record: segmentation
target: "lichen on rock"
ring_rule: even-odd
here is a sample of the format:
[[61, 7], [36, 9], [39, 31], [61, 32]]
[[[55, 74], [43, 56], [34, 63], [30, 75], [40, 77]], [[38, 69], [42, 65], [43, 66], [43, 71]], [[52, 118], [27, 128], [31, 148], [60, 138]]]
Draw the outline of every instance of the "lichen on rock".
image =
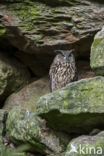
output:
[[54, 129], [65, 131], [69, 133], [74, 133], [78, 134], [89, 133], [92, 129], [100, 126], [104, 127], [103, 114], [104, 116], [104, 103], [103, 105], [104, 97], [103, 95], [104, 91], [104, 77], [95, 77], [93, 78], [85, 79], [75, 82], [69, 84], [65, 87], [52, 93], [46, 95], [40, 98], [40, 99], [37, 104], [37, 112], [42, 118], [46, 119], [46, 120], [51, 127], [56, 128]]
[[26, 84], [29, 82], [30, 76], [30, 75], [27, 69], [20, 63], [15, 59], [10, 57], [10, 56], [6, 54], [0, 53], [0, 101], [4, 100], [5, 98], [13, 92], [14, 92], [20, 88], [21, 88]]
[[67, 143], [68, 143], [68, 137], [64, 137], [64, 135], [55, 133], [54, 131], [47, 127], [46, 126], [46, 122], [37, 116], [33, 113], [31, 113], [27, 110], [14, 109], [9, 112], [8, 117], [6, 123], [6, 135], [12, 143], [19, 144], [19, 145], [24, 144], [28, 144], [30, 148], [29, 147], [30, 151], [38, 152], [42, 154], [45, 154], [60, 153], [64, 151], [65, 151]]
[[96, 75], [104, 75], [104, 26], [101, 31], [96, 34], [94, 41], [92, 45], [91, 51], [91, 55], [90, 59], [91, 63], [91, 68], [92, 68]]
[[[63, 48], [66, 49], [73, 47], [78, 51], [84, 53], [88, 51], [89, 51], [90, 47], [93, 37], [98, 30], [100, 30], [103, 24], [102, 23], [104, 10], [103, 7], [100, 11], [100, 7], [95, 2], [94, 6], [92, 2], [76, 0], [72, 1], [73, 0], [67, 1], [56, 1], [60, 3], [66, 2], [73, 5], [67, 5], [67, 6], [63, 4], [62, 6], [58, 5], [58, 4], [54, 7], [51, 6], [42, 1], [26, 1], [19, 3], [8, 3], [8, 6], [4, 5], [4, 10], [2, 11], [6, 16], [10, 20], [7, 20], [3, 14], [2, 17], [2, 22], [9, 31], [8, 33], [8, 37], [12, 44], [21, 50], [25, 52], [32, 53], [44, 53], [42, 52], [47, 53], [49, 54], [53, 52], [53, 49]], [[75, 43], [79, 43], [75, 46]], [[82, 48], [79, 48], [81, 44]], [[50, 1], [46, 1], [49, 2], [50, 4]], [[87, 46], [86, 44], [87, 41]]]

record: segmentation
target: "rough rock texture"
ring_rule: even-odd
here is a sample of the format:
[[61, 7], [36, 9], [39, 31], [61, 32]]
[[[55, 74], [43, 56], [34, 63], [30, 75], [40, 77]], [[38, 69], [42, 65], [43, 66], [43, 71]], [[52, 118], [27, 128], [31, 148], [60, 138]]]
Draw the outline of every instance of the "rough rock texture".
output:
[[[8, 42], [5, 34], [6, 34], [6, 29], [0, 21], [0, 49], [2, 52], [4, 48], [7, 52], [8, 47], [8, 43], [10, 45]], [[7, 48], [7, 49], [6, 50], [6, 48]]]
[[58, 90], [45, 96], [41, 97], [37, 104], [37, 111], [39, 115], [47, 121], [49, 125], [50, 125], [54, 128], [65, 131], [69, 133], [87, 133], [91, 131], [94, 128], [98, 127], [103, 128], [104, 126], [104, 119], [103, 121], [104, 113], [104, 77], [102, 77], [98, 76], [93, 78], [85, 79], [69, 84], [65, 87], [60, 90]]
[[64, 5], [69, 6], [67, 5], [71, 6], [75, 5], [74, 6], [76, 5], [83, 4], [88, 4], [83, 1], [79, 0], [56, 0], [58, 1], [53, 0], [49, 1], [50, 0], [35, 0], [37, 1], [44, 2], [49, 5], [53, 6], [62, 5], [60, 6]]
[[104, 26], [101, 31], [96, 34], [94, 41], [92, 45], [91, 52], [91, 58], [90, 59], [91, 63], [91, 67], [94, 71], [96, 75], [104, 75]]
[[2, 53], [0, 53], [0, 101], [4, 100], [4, 98], [11, 94], [13, 92], [20, 88], [21, 88], [26, 84], [27, 84], [28, 81], [30, 77], [28, 70], [20, 63], [15, 59], [10, 56], [8, 56]]
[[31, 111], [34, 111], [35, 113], [36, 105], [37, 102], [41, 96], [46, 94], [50, 92], [49, 83], [49, 79], [46, 77], [33, 82], [30, 84], [24, 87], [23, 89], [16, 93], [14, 93], [7, 98], [7, 100], [6, 100], [4, 105], [3, 108], [6, 109], [10, 110], [17, 107], [26, 108]]
[[3, 139], [2, 141], [2, 136], [4, 125], [3, 126], [4, 115], [5, 111], [4, 110], [0, 110], [0, 147], [2, 144]]
[[9, 113], [6, 124], [6, 134], [10, 141], [15, 143], [16, 144], [23, 144], [21, 143], [27, 144], [30, 146], [30, 150], [39, 152], [45, 154], [56, 153], [60, 153], [64, 151], [68, 142], [68, 136], [67, 138], [63, 135], [62, 134], [60, 135], [52, 130], [46, 127], [46, 125], [45, 121], [42, 120], [33, 113], [28, 112], [30, 111], [22, 110], [11, 110]]
[[[54, 1], [50, 2], [49, 0], [45, 1], [46, 0], [40, 2], [32, 1], [25, 0], [18, 3], [17, 1], [12, 3], [9, 2], [3, 6], [2, 4], [0, 13], [2, 18], [2, 22], [8, 29], [8, 37], [12, 44], [17, 47], [21, 50], [25, 52], [32, 53], [38, 53], [40, 52], [41, 54], [46, 53], [50, 54], [53, 50], [54, 49], [61, 49], [59, 48], [67, 49], [73, 47], [78, 52], [85, 56], [86, 52], [90, 50], [90, 46], [94, 35], [98, 30], [100, 30], [103, 24], [104, 16], [103, 17], [104, 11], [104, 4], [101, 5], [96, 3], [92, 2], [77, 0], [63, 1], [59, 0], [58, 2]], [[53, 2], [57, 2], [57, 5], [53, 7], [50, 5], [46, 5], [44, 2], [53, 4]], [[59, 3], [63, 5], [61, 7]]]
[[[77, 138], [72, 140], [69, 144], [67, 148], [67, 150], [65, 156], [82, 156], [86, 155], [88, 156], [92, 155], [91, 156], [95, 155], [98, 156], [98, 155], [103, 156], [104, 154], [104, 131], [103, 131], [98, 134], [94, 136], [81, 136]], [[76, 148], [76, 152], [74, 151], [73, 153], [72, 149], [72, 145], [74, 148], [75, 150]]]

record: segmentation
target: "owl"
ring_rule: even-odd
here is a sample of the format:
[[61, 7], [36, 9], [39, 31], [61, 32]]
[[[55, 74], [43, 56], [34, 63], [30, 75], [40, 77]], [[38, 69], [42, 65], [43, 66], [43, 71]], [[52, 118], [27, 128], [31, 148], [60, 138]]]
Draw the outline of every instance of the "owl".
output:
[[54, 59], [52, 64], [51, 64], [49, 73], [50, 79], [51, 92], [52, 91], [54, 91], [61, 88], [65, 86], [69, 83], [75, 81], [79, 80], [78, 79], [78, 75], [75, 63], [75, 59], [73, 54], [73, 50], [57, 50], [55, 51], [56, 55]]

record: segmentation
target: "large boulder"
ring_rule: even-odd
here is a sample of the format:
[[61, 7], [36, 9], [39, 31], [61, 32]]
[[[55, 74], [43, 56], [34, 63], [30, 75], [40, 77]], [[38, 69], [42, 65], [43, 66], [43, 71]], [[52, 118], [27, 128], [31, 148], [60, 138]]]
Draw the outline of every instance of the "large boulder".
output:
[[72, 140], [69, 144], [67, 148], [67, 150], [65, 156], [85, 156], [83, 155], [90, 156], [95, 156], [93, 155], [99, 156], [97, 155], [103, 156], [104, 154], [104, 131], [103, 131], [98, 134], [94, 136], [84, 136], [84, 135]]
[[31, 151], [38, 152], [42, 154], [63, 153], [61, 152], [65, 151], [69, 138], [63, 134], [61, 132], [61, 134], [54, 131], [47, 127], [46, 126], [46, 122], [35, 115], [35, 114], [25, 110], [21, 110], [17, 109], [18, 110], [11, 110], [8, 115], [8, 117], [6, 123], [6, 135], [9, 140], [10, 141], [15, 144], [19, 145], [24, 144], [28, 144], [29, 146], [29, 150]]
[[[6, 3], [0, 6], [1, 9], [0, 14], [2, 18], [2, 20], [1, 20], [4, 25], [8, 30], [7, 36], [11, 43], [15, 46], [20, 50], [25, 52], [39, 54], [52, 54], [53, 50], [56, 49], [68, 49], [73, 48], [82, 55], [85, 56], [87, 55], [89, 50], [94, 36], [96, 32], [100, 30], [102, 28], [103, 24], [104, 16], [103, 18], [104, 10], [103, 4], [98, 4], [93, 1], [89, 1], [85, 0], [86, 1], [76, 0], [58, 0], [57, 2], [54, 0], [50, 2], [49, 0], [31, 1], [26, 0], [19, 2], [21, 1], [15, 1], [13, 0], [11, 4], [11, 0], [5, 0], [9, 3]], [[54, 7], [49, 4], [55, 4], [55, 6]], [[62, 6], [59, 5], [61, 4]]]
[[91, 67], [94, 71], [96, 75], [103, 75], [104, 77], [104, 26], [101, 31], [96, 34], [94, 41], [92, 45], [91, 51], [91, 55], [90, 59], [91, 63]]
[[49, 81], [50, 80], [46, 77], [45, 77], [43, 78], [42, 78], [38, 80], [33, 82], [26, 86], [18, 92], [14, 93], [7, 98], [3, 107], [5, 109], [10, 110], [14, 108], [20, 107], [21, 108], [26, 108], [31, 111], [34, 111], [35, 113], [36, 108], [36, 104], [39, 99], [42, 95], [44, 95], [50, 92]]
[[27, 84], [30, 78], [30, 75], [27, 69], [20, 63], [15, 59], [10, 56], [8, 56], [2, 53], [0, 53], [0, 101], [4, 100], [4, 98], [5, 98], [13, 92], [20, 88], [21, 88], [26, 84]]
[[61, 89], [49, 94], [42, 97], [40, 99], [37, 104], [37, 112], [42, 118], [46, 119], [46, 120], [50, 126], [58, 130], [65, 131], [69, 133], [74, 133], [79, 134], [88, 133], [94, 128], [101, 127], [99, 128], [104, 128], [104, 119], [103, 121], [104, 115], [104, 77], [97, 76], [99, 77], [96, 77], [87, 79], [83, 79], [79, 81], [68, 84], [67, 86]]

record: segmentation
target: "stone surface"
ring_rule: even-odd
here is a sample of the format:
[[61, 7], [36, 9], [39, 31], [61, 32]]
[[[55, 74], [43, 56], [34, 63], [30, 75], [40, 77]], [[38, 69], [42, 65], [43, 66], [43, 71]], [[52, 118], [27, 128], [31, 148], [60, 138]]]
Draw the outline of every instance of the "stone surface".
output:
[[77, 134], [88, 133], [94, 128], [101, 127], [99, 128], [104, 128], [104, 119], [103, 121], [104, 113], [104, 77], [102, 77], [98, 76], [93, 78], [85, 79], [75, 82], [69, 84], [65, 87], [61, 89], [40, 98], [40, 99], [37, 104], [37, 112], [42, 118], [46, 119], [46, 120], [50, 126], [56, 129], [65, 131], [69, 133], [75, 133]]
[[42, 120], [33, 113], [29, 113], [31, 112], [25, 110], [21, 110], [17, 109], [18, 110], [12, 110], [9, 112], [6, 124], [6, 134], [10, 141], [16, 144], [28, 144], [30, 148], [28, 148], [32, 151], [39, 152], [43, 154], [59, 153], [64, 152], [69, 139], [64, 136], [64, 135], [56, 133], [52, 130], [50, 128], [46, 127], [46, 125], [45, 121]]
[[94, 71], [96, 75], [104, 75], [104, 26], [101, 31], [96, 34], [94, 41], [92, 45], [91, 51], [91, 55], [90, 59], [91, 63], [91, 67]]
[[[68, 49], [73, 48], [78, 52], [78, 56], [80, 52], [84, 57], [89, 50], [90, 50], [90, 46], [92, 42], [93, 38], [93, 37], [98, 30], [100, 30], [103, 24], [104, 16], [103, 17], [104, 11], [104, 3], [100, 4], [101, 3], [98, 4], [93, 1], [89, 2], [85, 0], [86, 1], [77, 0], [71, 1], [73, 0], [67, 1], [68, 0], [60, 1], [62, 0], [56, 1], [52, 1], [52, 3], [49, 0], [45, 1], [46, 0], [39, 2], [25, 0], [27, 1], [22, 1], [18, 3], [17, 1], [12, 3], [7, 2], [9, 3], [0, 6], [2, 8], [0, 12], [2, 18], [2, 22], [8, 30], [8, 37], [11, 43], [22, 51], [30, 53], [35, 53], [48, 54], [52, 53], [54, 49]], [[52, 7], [50, 4], [56, 4], [53, 2], [57, 2], [56, 6]], [[46, 5], [46, 3], [48, 4], [50, 5]], [[62, 4], [62, 6], [59, 5]]]
[[35, 0], [38, 1], [43, 2], [49, 5], [53, 6], [62, 5], [60, 6], [64, 5], [69, 6], [67, 5], [72, 6], [73, 6], [81, 4], [88, 4], [83, 1], [79, 0], [56, 0], [58, 1], [53, 0], [49, 1], [50, 0]]
[[1, 110], [0, 108], [0, 149], [2, 145], [2, 140], [3, 142], [2, 137], [3, 129], [4, 127], [3, 122], [4, 118], [5, 110]]
[[[98, 134], [94, 136], [84, 136], [84, 135], [72, 140], [69, 144], [67, 148], [67, 150], [65, 156], [84, 156], [84, 155], [88, 156], [92, 155], [91, 156], [95, 155], [98, 156], [98, 155], [103, 156], [104, 154], [104, 131], [103, 131]], [[76, 149], [77, 152], [73, 151], [75, 152], [70, 152], [72, 151], [72, 147], [73, 145], [74, 149]]]
[[47, 77], [43, 77], [45, 78], [42, 78], [38, 80], [33, 82], [26, 86], [18, 92], [16, 93], [14, 93], [7, 98], [7, 100], [6, 100], [4, 105], [3, 108], [6, 109], [10, 110], [17, 107], [26, 108], [31, 111], [34, 111], [35, 113], [36, 105], [37, 102], [41, 96], [46, 94], [50, 92], [49, 83], [49, 79]]
[[[0, 22], [0, 51], [3, 51], [3, 49], [6, 49], [6, 52], [9, 46], [9, 43], [7, 42], [7, 38], [6, 38], [6, 28], [3, 26], [3, 24]], [[1, 20], [1, 17], [0, 17]], [[7, 49], [6, 48], [7, 48]]]
[[20, 63], [15, 59], [10, 56], [5, 55], [7, 54], [0, 53], [0, 101], [4, 100], [4, 98], [5, 98], [13, 92], [20, 88], [22, 88], [29, 80], [30, 76], [28, 70]]

